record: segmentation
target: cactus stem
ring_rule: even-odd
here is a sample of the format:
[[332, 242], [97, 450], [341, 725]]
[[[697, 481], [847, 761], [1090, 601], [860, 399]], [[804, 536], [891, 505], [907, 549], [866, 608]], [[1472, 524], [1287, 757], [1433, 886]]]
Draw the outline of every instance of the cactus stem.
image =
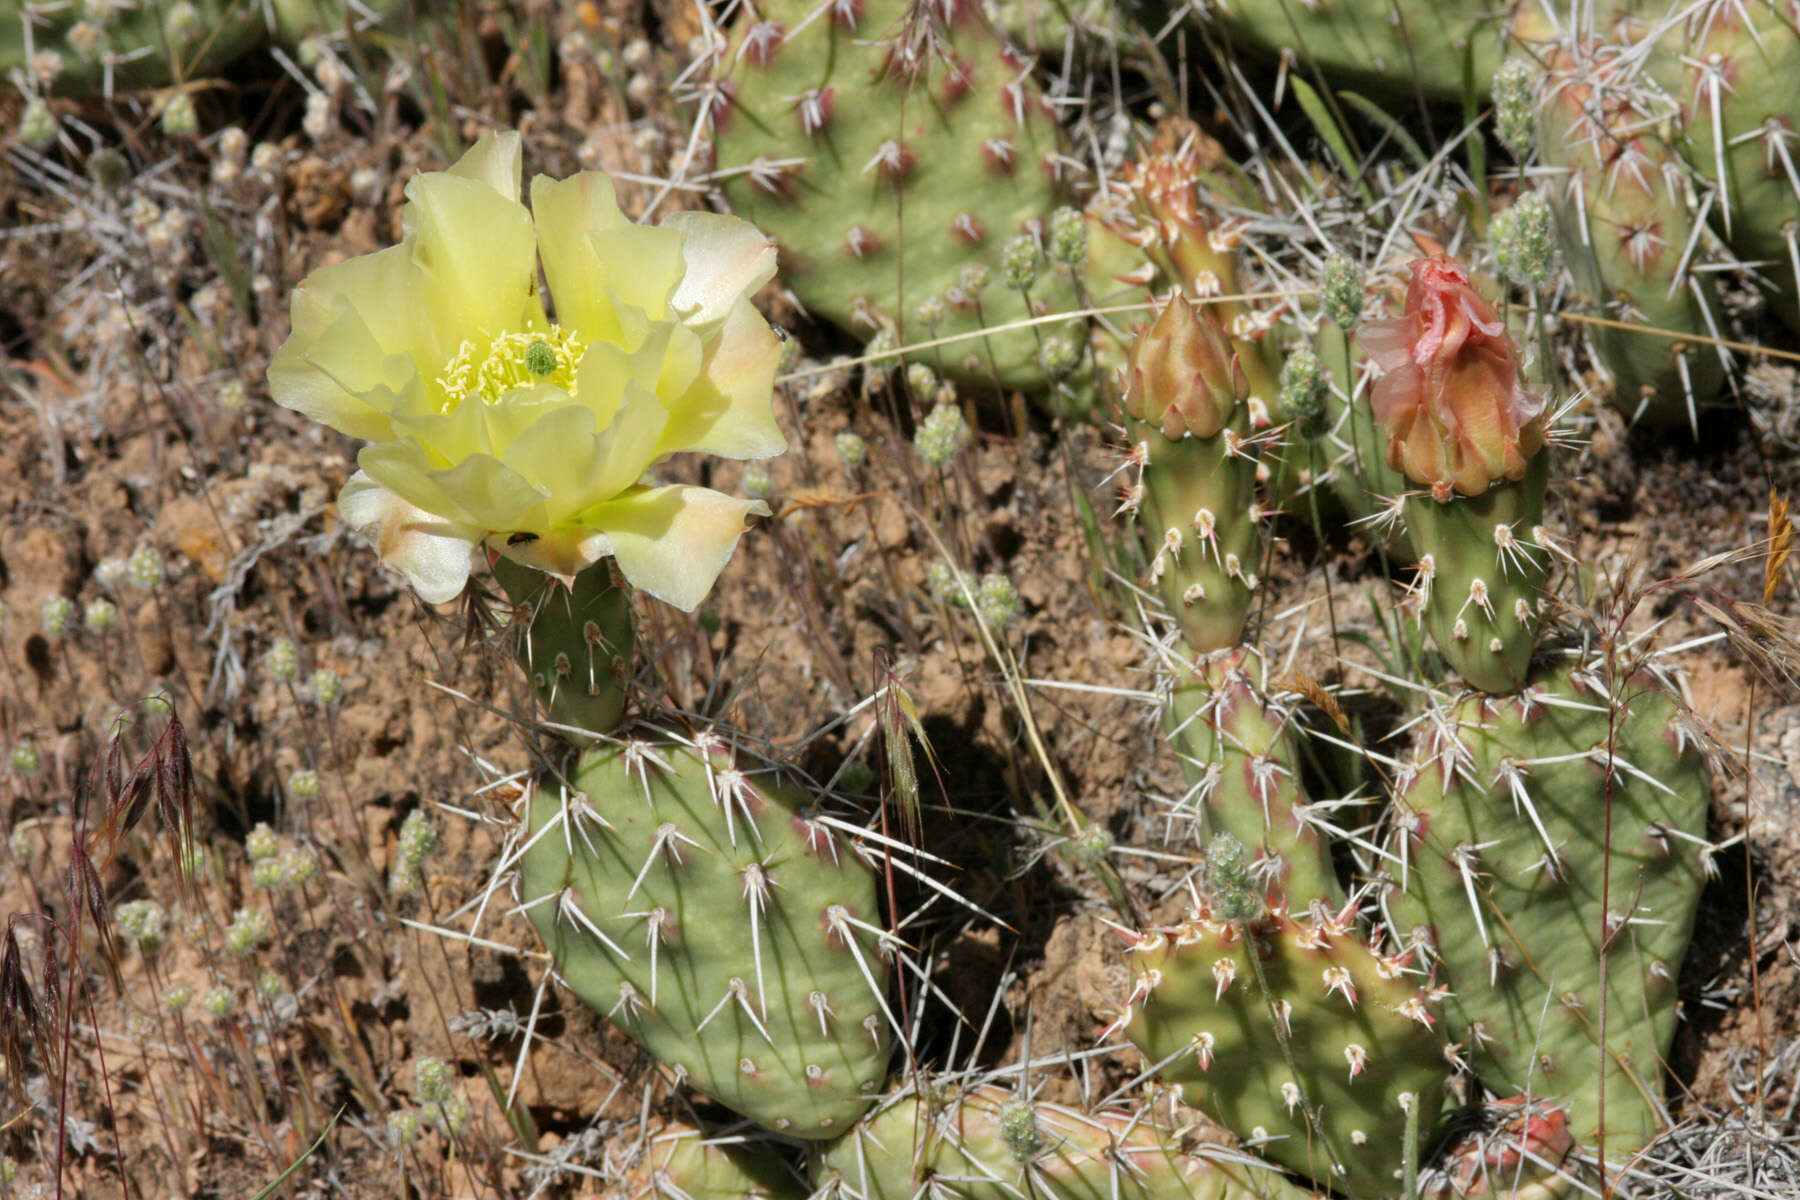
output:
[[582, 908], [572, 888], [565, 887], [555, 894], [558, 921], [567, 920], [585, 929], [609, 950], [626, 961], [631, 961], [631, 956], [601, 930]]
[[650, 869], [660, 857], [666, 856], [672, 865], [680, 865], [682, 861], [680, 844], [684, 842], [696, 848], [701, 847], [698, 842], [684, 833], [671, 822], [665, 822], [657, 828], [650, 850], [625, 898], [628, 902], [641, 886]]

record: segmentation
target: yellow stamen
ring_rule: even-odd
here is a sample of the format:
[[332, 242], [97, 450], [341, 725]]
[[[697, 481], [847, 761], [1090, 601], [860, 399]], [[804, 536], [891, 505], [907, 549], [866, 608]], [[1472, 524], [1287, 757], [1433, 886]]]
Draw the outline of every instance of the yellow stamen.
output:
[[472, 395], [489, 404], [498, 402], [506, 393], [519, 388], [547, 384], [561, 388], [572, 396], [576, 393], [576, 374], [587, 346], [571, 331], [552, 325], [548, 330], [510, 332], [490, 337], [485, 344], [475, 339], [465, 339], [438, 379], [441, 410], [448, 413]]

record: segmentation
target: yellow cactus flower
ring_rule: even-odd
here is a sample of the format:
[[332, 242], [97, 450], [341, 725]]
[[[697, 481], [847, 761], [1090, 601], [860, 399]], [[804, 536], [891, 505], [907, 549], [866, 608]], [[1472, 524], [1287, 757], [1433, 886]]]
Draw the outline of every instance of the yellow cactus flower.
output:
[[[773, 418], [771, 392], [781, 344], [749, 299], [775, 273], [775, 244], [745, 221], [713, 213], [673, 213], [657, 227], [634, 225], [618, 209], [611, 180], [599, 172], [532, 181], [530, 210], [521, 203], [521, 139], [512, 132], [485, 135], [450, 171], [421, 174], [408, 183], [401, 244], [313, 271], [292, 293], [292, 332], [269, 366], [275, 401], [368, 443], [337, 502], [344, 520], [373, 539], [383, 561], [406, 576], [423, 600], [438, 604], [462, 592], [476, 545], [565, 578], [611, 555], [628, 583], [687, 611], [697, 606], [729, 559], [748, 518], [767, 507], [696, 486], [642, 484], [646, 469], [678, 450], [752, 459], [781, 453], [787, 446]], [[540, 259], [554, 309], [547, 310], [537, 282]]]

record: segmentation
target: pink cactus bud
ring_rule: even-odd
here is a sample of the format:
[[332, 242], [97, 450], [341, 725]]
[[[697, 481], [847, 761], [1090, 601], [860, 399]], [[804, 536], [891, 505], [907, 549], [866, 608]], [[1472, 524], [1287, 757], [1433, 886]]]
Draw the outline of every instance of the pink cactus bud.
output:
[[751, 25], [742, 44], [742, 56], [753, 66], [760, 68], [768, 65], [782, 45], [785, 35], [785, 29], [778, 21], [766, 20]]
[[879, 251], [882, 245], [880, 237], [865, 226], [858, 225], [850, 228], [846, 233], [844, 239], [844, 249], [850, 256], [859, 260]]
[[1249, 393], [1249, 382], [1223, 328], [1208, 308], [1195, 309], [1178, 292], [1132, 346], [1124, 401], [1128, 414], [1156, 426], [1171, 440], [1189, 434], [1202, 439], [1217, 436]]
[[985, 239], [985, 230], [977, 216], [970, 212], [960, 212], [951, 219], [951, 227], [956, 236], [966, 243], [979, 243]]
[[809, 136], [818, 134], [830, 120], [834, 109], [834, 90], [830, 85], [821, 89], [809, 89], [803, 92], [796, 106], [796, 112], [803, 132]]
[[1448, 498], [1449, 487], [1469, 496], [1479, 495], [1496, 481], [1523, 479], [1528, 461], [1545, 445], [1544, 399], [1522, 388], [1515, 349], [1496, 310], [1472, 288], [1468, 274], [1459, 264], [1440, 254], [1415, 260], [1402, 316], [1364, 324], [1359, 335], [1363, 347], [1386, 372], [1373, 386], [1372, 403], [1375, 417], [1389, 440], [1387, 462], [1414, 482]]

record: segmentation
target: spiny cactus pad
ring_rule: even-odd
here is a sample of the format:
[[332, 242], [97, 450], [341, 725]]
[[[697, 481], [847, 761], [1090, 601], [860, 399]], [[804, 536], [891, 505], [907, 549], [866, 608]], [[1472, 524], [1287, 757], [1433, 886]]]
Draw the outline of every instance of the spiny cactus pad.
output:
[[748, 1145], [736, 1139], [710, 1141], [700, 1129], [677, 1123], [658, 1129], [644, 1140], [637, 1158], [611, 1195], [631, 1200], [799, 1200], [806, 1193], [772, 1147]]
[[1401, 778], [1390, 862], [1396, 880], [1388, 908], [1397, 937], [1435, 958], [1453, 994], [1445, 1009], [1453, 1037], [1466, 1040], [1474, 1069], [1490, 1086], [1556, 1100], [1566, 1106], [1575, 1140], [1592, 1147], [1601, 1128], [1599, 1091], [1604, 1080], [1607, 1155], [1625, 1157], [1657, 1132], [1663, 1058], [1675, 1029], [1676, 980], [1703, 881], [1709, 784], [1703, 759], [1687, 736], [1673, 699], [1647, 674], [1634, 678], [1613, 698], [1595, 673], [1563, 667], [1512, 698], [1471, 696], [1431, 713], [1418, 759]]
[[1333, 870], [1329, 849], [1306, 806], [1287, 733], [1288, 714], [1267, 697], [1265, 665], [1260, 654], [1245, 646], [1184, 662], [1176, 674], [1167, 721], [1170, 741], [1181, 759], [1190, 788], [1176, 811], [1194, 810], [1202, 846], [1219, 833], [1231, 834], [1249, 851], [1258, 880], [1265, 889], [1278, 889], [1286, 906], [1304, 910], [1316, 899], [1338, 908], [1345, 896]]
[[981, 1200], [1012, 1200], [1024, 1196], [1063, 1200], [1299, 1200], [1307, 1194], [1270, 1169], [1249, 1166], [1222, 1153], [1217, 1159], [1182, 1151], [1169, 1131], [1123, 1112], [1085, 1114], [1054, 1105], [1023, 1100], [996, 1087], [981, 1087], [959, 1098], [944, 1097], [927, 1106], [912, 1094], [892, 1101], [826, 1154], [820, 1174], [824, 1195], [839, 1200], [908, 1200], [920, 1196]]
[[566, 780], [545, 780], [529, 797], [529, 844], [522, 857], [522, 901], [570, 989], [703, 1091], [747, 1116], [793, 1137], [836, 1138], [871, 1104], [885, 1076], [891, 1028], [885, 1005], [887, 967], [878, 944], [875, 884], [871, 869], [831, 829], [809, 817], [803, 797], [737, 766], [722, 738], [706, 736], [695, 746], [643, 731], [586, 752]]
[[1278, 910], [1247, 917], [1232, 914], [1232, 901], [1207, 897], [1180, 922], [1132, 938], [1137, 982], [1118, 1023], [1165, 1080], [1183, 1086], [1185, 1101], [1240, 1134], [1272, 1137], [1258, 1151], [1281, 1165], [1361, 1197], [1398, 1194], [1397, 1171], [1411, 1118], [1415, 1132], [1429, 1130], [1440, 1108], [1448, 1069], [1433, 1009], [1436, 998], [1407, 967], [1406, 959], [1377, 955], [1359, 934], [1350, 908], [1332, 914], [1321, 904], [1297, 921]]
[[[780, 240], [783, 278], [810, 310], [866, 340], [887, 327], [905, 344], [975, 333], [1033, 316], [1071, 311], [1130, 290], [1109, 277], [1141, 265], [1126, 244], [1097, 234], [1088, 242], [1086, 282], [1043, 255], [1050, 246], [1049, 217], [1062, 201], [1058, 132], [1024, 58], [1005, 48], [966, 0], [910, 5], [900, 0], [772, 0], [739, 23], [716, 68], [712, 114], [720, 169], [732, 173], [724, 186], [733, 210]], [[994, 332], [918, 352], [917, 358], [955, 378], [1036, 391], [1050, 382], [1039, 352], [1050, 337], [1070, 337], [1079, 352], [1086, 344], [1086, 319]], [[1008, 285], [1006, 247], [1029, 234], [1032, 282], [1024, 289]]]
[[492, 564], [495, 575], [520, 613], [513, 653], [531, 681], [548, 720], [558, 727], [557, 732], [572, 743], [586, 745], [613, 730], [623, 716], [634, 641], [634, 630], [628, 591], [614, 579], [610, 559], [578, 573], [570, 587], [544, 573], [497, 556]]

